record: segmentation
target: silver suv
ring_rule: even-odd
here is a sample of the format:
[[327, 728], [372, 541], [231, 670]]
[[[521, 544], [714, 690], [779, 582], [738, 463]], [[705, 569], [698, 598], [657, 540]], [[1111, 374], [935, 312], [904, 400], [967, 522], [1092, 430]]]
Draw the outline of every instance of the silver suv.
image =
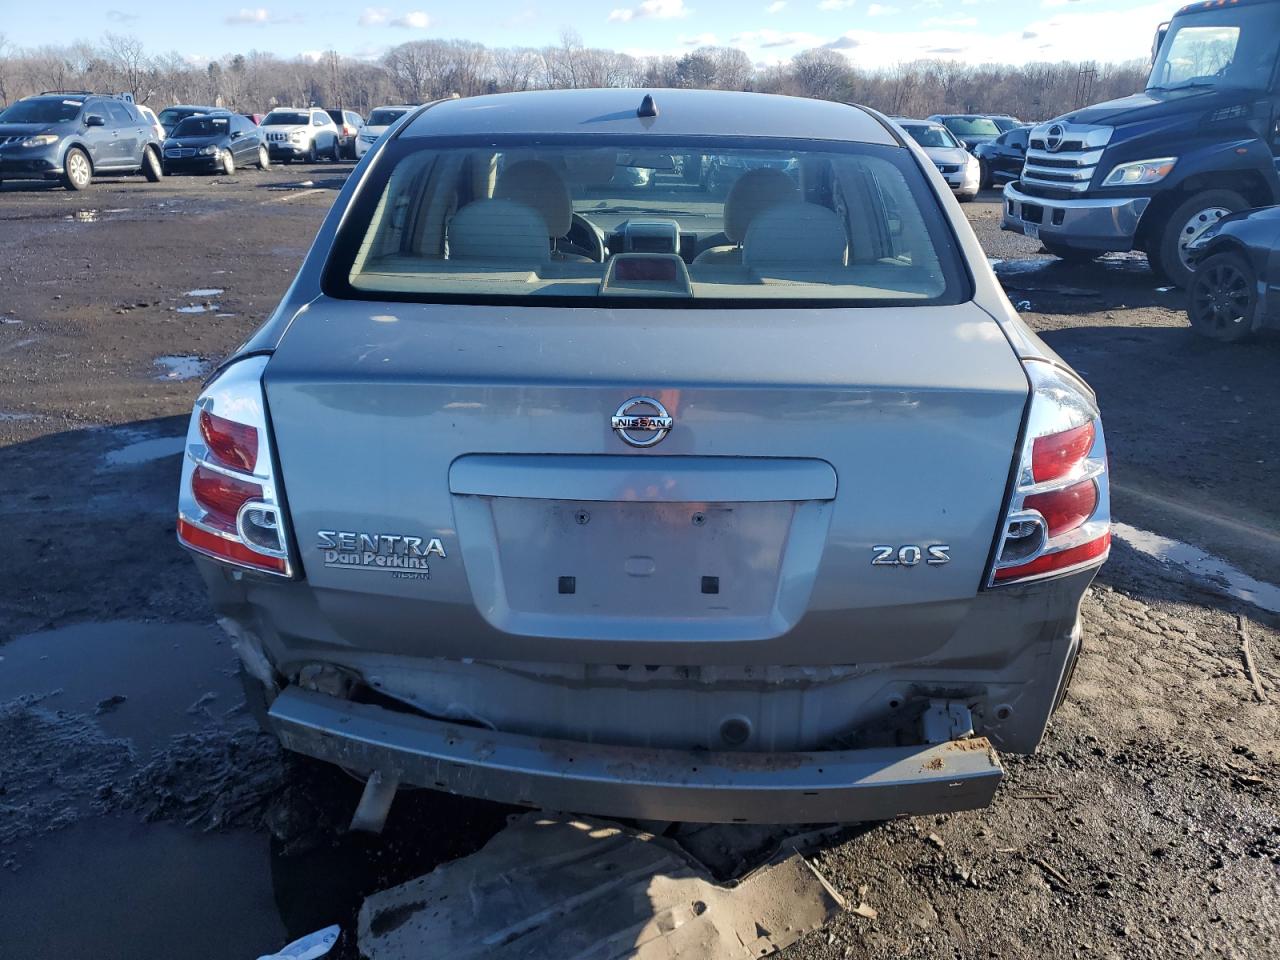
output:
[[[859, 821], [985, 806], [1003, 774], [996, 751], [1032, 752], [1066, 689], [1081, 642], [1080, 599], [1109, 550], [1109, 475], [1095, 396], [1016, 316], [937, 166], [892, 123], [862, 108], [813, 100], [711, 91], [578, 90], [490, 96], [428, 104], [393, 130], [341, 191], [285, 301], [209, 383], [193, 408], [179, 495], [178, 536], [193, 554], [243, 663], [250, 694], [285, 746], [370, 776], [371, 797], [404, 783], [531, 806], [682, 821]], [[741, 172], [723, 197], [685, 174], [708, 158], [730, 158]]]
[[261, 121], [261, 132], [266, 141], [269, 153], [269, 160], [287, 163], [297, 160], [315, 163], [320, 158], [336, 161], [341, 159], [339, 129], [326, 111], [318, 108], [278, 108], [273, 110]]

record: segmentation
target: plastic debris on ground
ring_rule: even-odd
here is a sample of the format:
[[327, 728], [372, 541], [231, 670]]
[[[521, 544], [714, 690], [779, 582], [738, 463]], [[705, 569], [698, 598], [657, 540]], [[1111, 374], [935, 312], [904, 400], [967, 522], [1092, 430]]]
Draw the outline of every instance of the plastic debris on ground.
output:
[[367, 897], [359, 913], [358, 943], [361, 955], [372, 960], [406, 960], [431, 957], [496, 960], [536, 957], [636, 958], [640, 960], [744, 960], [769, 956], [821, 927], [846, 906], [841, 897], [800, 853], [790, 846], [731, 887], [717, 885], [703, 867], [668, 840], [605, 821], [532, 813], [516, 817], [478, 853], [443, 865], [422, 877]]

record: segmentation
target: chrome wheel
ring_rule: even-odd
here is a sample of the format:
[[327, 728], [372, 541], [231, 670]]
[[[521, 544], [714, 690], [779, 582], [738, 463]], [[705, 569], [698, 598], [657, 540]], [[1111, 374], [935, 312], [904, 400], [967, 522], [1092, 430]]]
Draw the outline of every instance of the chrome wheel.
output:
[[1178, 246], [1179, 255], [1184, 268], [1191, 270], [1189, 246], [1222, 218], [1232, 213], [1230, 209], [1224, 207], [1216, 206], [1198, 211], [1190, 218], [1181, 230]]
[[270, 166], [270, 159], [268, 150], [265, 146], [259, 148], [258, 157], [258, 164], [261, 170], [267, 170]]
[[74, 189], [82, 189], [88, 185], [91, 179], [91, 165], [86, 155], [78, 150], [73, 150], [68, 155], [66, 161], [66, 169], [67, 177]]

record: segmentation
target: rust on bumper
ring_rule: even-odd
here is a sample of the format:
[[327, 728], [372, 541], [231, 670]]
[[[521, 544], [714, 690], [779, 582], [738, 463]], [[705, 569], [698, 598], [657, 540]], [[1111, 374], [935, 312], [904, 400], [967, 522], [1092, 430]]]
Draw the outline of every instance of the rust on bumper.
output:
[[540, 808], [623, 817], [700, 822], [796, 823], [869, 821], [980, 808], [989, 804], [1003, 774], [997, 754], [985, 738], [918, 746], [798, 753], [709, 752], [602, 745], [550, 740], [463, 726], [289, 687], [272, 703], [270, 721], [285, 748], [365, 773], [380, 770], [402, 782], [462, 795]]

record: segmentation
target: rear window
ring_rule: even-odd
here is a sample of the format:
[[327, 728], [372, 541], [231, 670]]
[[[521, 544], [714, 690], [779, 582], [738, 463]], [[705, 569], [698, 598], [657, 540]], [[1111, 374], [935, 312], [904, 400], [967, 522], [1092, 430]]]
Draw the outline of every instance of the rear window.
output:
[[554, 138], [538, 141], [393, 140], [361, 184], [326, 268], [325, 291], [336, 297], [441, 302], [607, 302], [621, 307], [674, 299], [692, 306], [807, 304], [817, 305], [932, 304], [968, 299], [967, 274], [937, 200], [911, 155], [899, 147], [821, 142], [647, 138], [641, 143], [601, 136], [587, 141]]
[[946, 128], [940, 125], [926, 125], [917, 124], [903, 126], [908, 133], [921, 147], [932, 148], [954, 148], [960, 145]]
[[181, 121], [173, 131], [173, 136], [178, 137], [219, 136], [228, 133], [230, 128], [230, 118], [226, 116], [211, 116], [203, 115], [190, 117]]
[[312, 121], [309, 113], [296, 111], [271, 111], [263, 121], [261, 125], [287, 125], [291, 126], [306, 125]]
[[978, 117], [953, 117], [943, 120], [944, 125], [952, 132], [958, 136], [997, 136], [1001, 131], [991, 119]]
[[409, 111], [406, 109], [375, 109], [371, 113], [367, 122], [369, 126], [389, 126], [397, 121]]

